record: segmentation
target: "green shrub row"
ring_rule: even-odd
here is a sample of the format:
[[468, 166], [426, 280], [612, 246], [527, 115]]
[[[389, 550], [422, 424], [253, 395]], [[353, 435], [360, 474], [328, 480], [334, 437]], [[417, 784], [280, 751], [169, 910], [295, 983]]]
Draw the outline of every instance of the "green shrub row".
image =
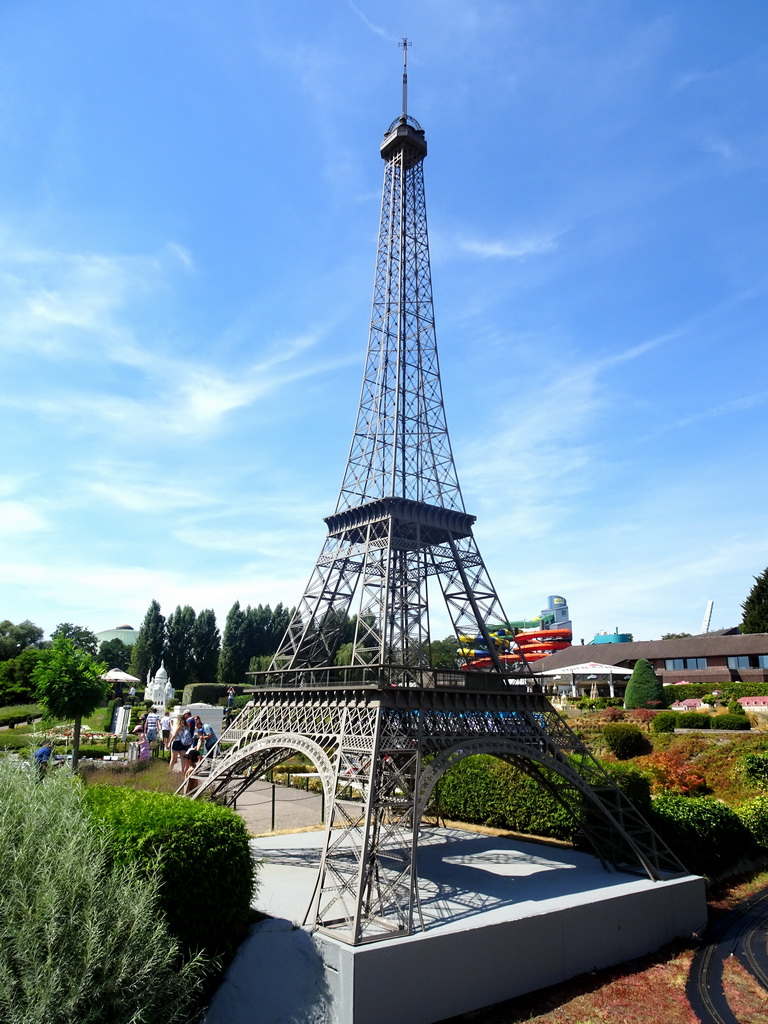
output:
[[750, 722], [746, 716], [739, 714], [712, 715], [698, 712], [680, 712], [668, 710], [660, 712], [655, 716], [651, 724], [652, 731], [656, 733], [670, 733], [676, 729], [710, 729], [734, 731], [750, 730]]
[[691, 683], [683, 685], [667, 685], [663, 687], [665, 701], [668, 706], [677, 701], [692, 698], [701, 698], [710, 694], [715, 690], [720, 691], [721, 697], [717, 699], [727, 700], [750, 696], [768, 696], [768, 683], [745, 683], [734, 681], [724, 681], [715, 683]]
[[[544, 776], [574, 813], [566, 810], [555, 796], [519, 768], [489, 755], [476, 755], [464, 759], [446, 773], [439, 781], [438, 810], [446, 818], [572, 841], [580, 826], [574, 816], [582, 813], [582, 796], [556, 772], [544, 768]], [[643, 811], [650, 807], [650, 792], [648, 780], [638, 769], [631, 765], [603, 764], [605, 768], [622, 791]]]
[[[227, 691], [228, 687], [220, 684], [194, 684], [184, 687], [182, 701], [185, 707], [193, 703], [204, 703], [214, 705], [226, 702]], [[234, 687], [236, 697], [242, 695], [246, 687], [239, 685]]]
[[94, 817], [109, 828], [111, 854], [117, 864], [141, 863], [150, 878], [158, 855], [161, 897], [169, 928], [186, 950], [202, 949], [212, 956], [230, 956], [245, 936], [251, 919], [250, 906], [255, 886], [255, 869], [244, 822], [234, 811], [206, 802], [180, 799], [172, 795], [94, 784], [85, 788], [86, 804]]
[[37, 704], [28, 704], [24, 705], [18, 705], [0, 708], [0, 726], [12, 727], [16, 725], [25, 723], [41, 716], [41, 710]]

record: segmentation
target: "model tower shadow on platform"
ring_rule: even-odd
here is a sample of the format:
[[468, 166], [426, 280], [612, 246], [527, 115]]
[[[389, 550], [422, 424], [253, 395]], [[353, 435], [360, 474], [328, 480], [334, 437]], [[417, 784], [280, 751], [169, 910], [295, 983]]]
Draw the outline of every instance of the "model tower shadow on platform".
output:
[[[516, 663], [501, 659], [489, 633], [506, 618], [471, 531], [476, 518], [465, 511], [446, 424], [435, 334], [423, 170], [427, 149], [424, 130], [407, 112], [407, 79], [404, 59], [402, 114], [390, 125], [381, 144], [384, 177], [371, 324], [357, 419], [336, 510], [325, 519], [329, 532], [306, 589], [268, 672], [257, 674], [255, 700], [221, 737], [223, 755], [200, 763], [198, 790], [230, 804], [251, 784], [296, 751], [308, 756], [319, 772], [325, 795], [327, 828], [316, 890], [305, 922], [353, 945], [412, 933], [422, 927], [416, 863], [420, 829], [441, 774], [469, 754], [489, 753], [521, 768], [564, 804], [604, 865], [643, 872], [653, 879], [685, 870], [535, 686], [524, 656]], [[481, 637], [493, 665], [487, 672], [437, 670], [430, 664], [429, 583], [440, 588], [457, 637]], [[351, 612], [357, 616], [349, 666], [334, 665], [342, 637], [341, 628]], [[551, 770], [570, 785], [553, 787]], [[350, 800], [350, 785], [362, 798]]]

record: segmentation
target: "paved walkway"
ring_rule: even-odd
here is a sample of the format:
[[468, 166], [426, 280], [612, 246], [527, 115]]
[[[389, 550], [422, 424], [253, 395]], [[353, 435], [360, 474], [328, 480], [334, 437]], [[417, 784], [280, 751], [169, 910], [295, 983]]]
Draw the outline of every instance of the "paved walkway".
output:
[[324, 801], [321, 794], [309, 792], [300, 789], [264, 782], [254, 782], [237, 800], [235, 809], [244, 820], [251, 835], [261, 835], [275, 831], [303, 829], [322, 826]]

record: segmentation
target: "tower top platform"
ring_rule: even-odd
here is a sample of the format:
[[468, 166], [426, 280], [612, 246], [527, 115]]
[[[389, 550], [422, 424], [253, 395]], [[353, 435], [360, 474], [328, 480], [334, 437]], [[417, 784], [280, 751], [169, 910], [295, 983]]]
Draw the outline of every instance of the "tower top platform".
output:
[[402, 114], [389, 125], [380, 147], [380, 152], [383, 159], [388, 160], [396, 151], [408, 149], [413, 152], [413, 156], [408, 166], [411, 166], [424, 158], [427, 153], [427, 146], [424, 130], [414, 118], [406, 114]]

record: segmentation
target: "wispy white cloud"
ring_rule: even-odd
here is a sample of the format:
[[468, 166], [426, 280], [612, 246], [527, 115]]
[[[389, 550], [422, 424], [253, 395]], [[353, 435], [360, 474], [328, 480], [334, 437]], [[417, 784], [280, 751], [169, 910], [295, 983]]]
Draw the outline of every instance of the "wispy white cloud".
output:
[[347, 5], [364, 24], [370, 31], [389, 42], [394, 42], [398, 39], [387, 31], [387, 30], [371, 21], [361, 9], [351, 0], [347, 0]]
[[2, 501], [0, 505], [0, 537], [7, 537], [22, 534], [41, 532], [51, 529], [50, 525], [37, 509], [27, 503], [16, 501]]
[[477, 256], [483, 259], [501, 259], [524, 260], [531, 257], [543, 255], [555, 251], [558, 247], [557, 236], [553, 235], [542, 234], [536, 235], [522, 236], [510, 239], [482, 240], [477, 238], [459, 237], [456, 244], [458, 250], [469, 255]]
[[720, 157], [729, 164], [740, 160], [740, 155], [735, 146], [729, 141], [721, 136], [711, 134], [703, 138], [700, 144], [703, 151]]

